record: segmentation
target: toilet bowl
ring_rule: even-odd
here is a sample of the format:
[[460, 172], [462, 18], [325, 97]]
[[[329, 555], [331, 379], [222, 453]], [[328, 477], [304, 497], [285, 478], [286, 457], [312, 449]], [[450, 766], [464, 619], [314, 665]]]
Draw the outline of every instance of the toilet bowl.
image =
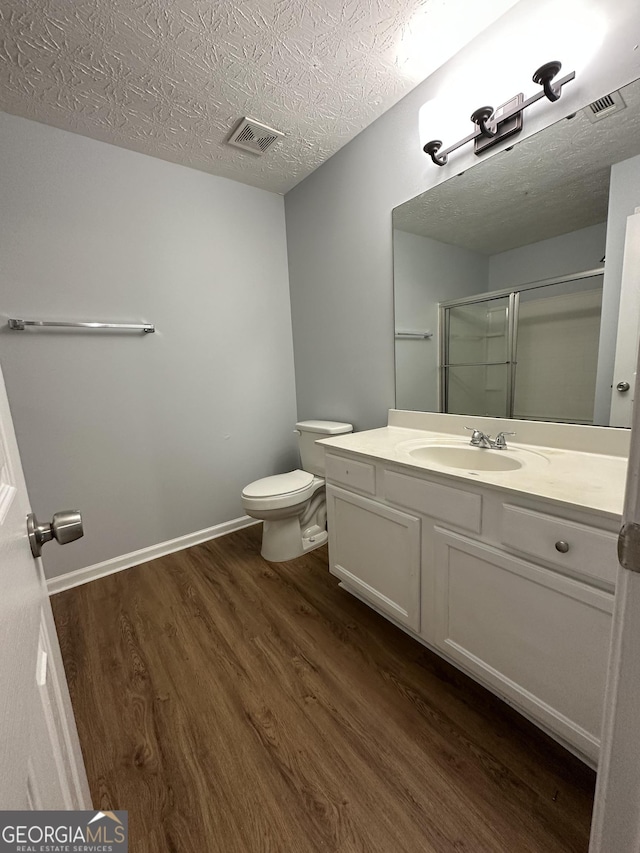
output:
[[299, 440], [302, 469], [263, 478], [249, 484], [242, 492], [242, 505], [247, 515], [263, 521], [263, 533], [261, 553], [266, 560], [277, 562], [293, 559], [324, 544], [327, 540], [324, 468], [324, 449], [314, 442], [323, 437], [351, 432], [353, 426], [345, 423], [329, 421], [303, 421], [295, 424]]

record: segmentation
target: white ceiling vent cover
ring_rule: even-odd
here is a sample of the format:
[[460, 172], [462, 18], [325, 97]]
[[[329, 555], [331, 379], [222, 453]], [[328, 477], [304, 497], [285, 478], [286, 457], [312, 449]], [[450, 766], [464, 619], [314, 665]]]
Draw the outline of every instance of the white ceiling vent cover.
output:
[[594, 123], [603, 119], [626, 108], [626, 104], [623, 99], [619, 91], [615, 91], [598, 99], [586, 107], [584, 111], [591, 122]]
[[229, 138], [228, 143], [235, 146], [254, 153], [260, 155], [264, 154], [278, 139], [284, 137], [284, 133], [269, 127], [249, 117], [244, 117]]

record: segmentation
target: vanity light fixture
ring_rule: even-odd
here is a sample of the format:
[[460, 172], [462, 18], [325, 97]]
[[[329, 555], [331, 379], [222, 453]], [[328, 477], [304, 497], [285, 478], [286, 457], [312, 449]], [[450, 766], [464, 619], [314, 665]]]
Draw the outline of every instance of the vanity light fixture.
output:
[[442, 151], [442, 140], [433, 140], [424, 145], [423, 151], [431, 157], [434, 164], [441, 166], [447, 165], [449, 154], [473, 140], [475, 153], [479, 154], [506, 138], [519, 133], [523, 125], [523, 113], [526, 108], [544, 97], [553, 102], [560, 98], [563, 86], [575, 78], [575, 72], [569, 73], [554, 84], [553, 81], [561, 69], [561, 64], [558, 60], [543, 64], [533, 75], [533, 81], [542, 86], [542, 90], [524, 100], [524, 95], [520, 93], [496, 109], [490, 106], [481, 107], [473, 112], [470, 118], [476, 127], [474, 132]]

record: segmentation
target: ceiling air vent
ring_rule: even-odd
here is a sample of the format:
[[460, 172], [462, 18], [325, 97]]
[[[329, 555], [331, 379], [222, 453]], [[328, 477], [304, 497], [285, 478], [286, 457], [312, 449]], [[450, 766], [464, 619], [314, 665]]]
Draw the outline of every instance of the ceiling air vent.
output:
[[251, 118], [245, 117], [240, 122], [229, 138], [227, 143], [259, 155], [264, 154], [276, 141], [285, 135], [281, 132], [269, 127]]
[[619, 91], [615, 91], [610, 94], [603, 96], [586, 107], [585, 112], [590, 121], [594, 123], [603, 119], [626, 108], [626, 105]]

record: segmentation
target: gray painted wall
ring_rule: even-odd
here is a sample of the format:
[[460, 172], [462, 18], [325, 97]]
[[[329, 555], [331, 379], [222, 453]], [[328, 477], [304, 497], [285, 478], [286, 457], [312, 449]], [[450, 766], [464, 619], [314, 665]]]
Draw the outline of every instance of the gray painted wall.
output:
[[611, 391], [614, 370], [615, 352], [615, 345], [619, 315], [624, 243], [626, 231], [627, 219], [640, 204], [640, 156], [636, 156], [613, 166], [611, 172], [608, 226], [606, 245], [606, 260], [603, 290], [603, 310], [600, 337], [598, 371], [596, 382], [595, 423], [610, 423]]
[[[530, 38], [530, 23], [541, 9], [536, 0], [524, 0], [289, 193], [285, 197], [298, 408], [299, 417], [329, 417], [353, 422], [358, 430], [386, 424], [387, 409], [394, 405], [394, 366], [391, 208], [473, 165], [475, 158], [469, 147], [456, 153], [445, 168], [436, 168], [422, 152], [418, 125], [419, 109], [431, 100], [431, 114], [439, 117], [426, 137], [455, 141], [462, 135], [458, 119], [469, 115], [481, 103], [503, 103], [512, 93], [536, 91], [530, 77], [537, 65], [551, 58], [550, 52], [569, 64], [572, 51], [584, 37], [576, 20], [576, 46], [566, 37], [564, 51]], [[603, 40], [595, 55], [575, 66], [578, 76], [554, 105], [543, 100], [526, 112], [524, 135], [530, 135], [640, 75], [640, 50], [635, 50], [640, 23], [640, 7], [635, 0], [622, 0], [614, 5], [606, 0], [592, 0], [589, 8], [601, 11]], [[531, 67], [527, 76], [514, 76], [504, 58], [507, 45], [518, 47], [511, 58], [514, 63], [529, 52]], [[446, 97], [456, 91], [456, 104], [449, 103]], [[474, 101], [465, 102], [465, 89]], [[551, 39], [555, 28], [547, 27]]]
[[505, 252], [491, 256], [489, 260], [489, 269], [488, 290], [497, 290], [600, 267], [605, 250], [606, 230], [606, 223], [600, 223], [595, 225]]
[[0, 353], [32, 505], [42, 520], [61, 508], [82, 509], [87, 537], [62, 549], [53, 543], [43, 553], [48, 576], [54, 576], [242, 516], [239, 492], [248, 481], [297, 465], [293, 428], [296, 414], [283, 200], [280, 196], [0, 113], [0, 206], [1, 310], [5, 317], [155, 322], [155, 335], [0, 330]]
[[393, 233], [394, 267], [395, 328], [406, 330], [430, 330], [435, 337], [428, 339], [395, 339], [396, 376], [396, 407], [404, 409], [428, 411], [437, 409], [438, 383], [438, 302], [475, 295], [487, 289], [488, 258], [476, 252], [443, 243], [434, 239], [404, 232], [395, 229]]

